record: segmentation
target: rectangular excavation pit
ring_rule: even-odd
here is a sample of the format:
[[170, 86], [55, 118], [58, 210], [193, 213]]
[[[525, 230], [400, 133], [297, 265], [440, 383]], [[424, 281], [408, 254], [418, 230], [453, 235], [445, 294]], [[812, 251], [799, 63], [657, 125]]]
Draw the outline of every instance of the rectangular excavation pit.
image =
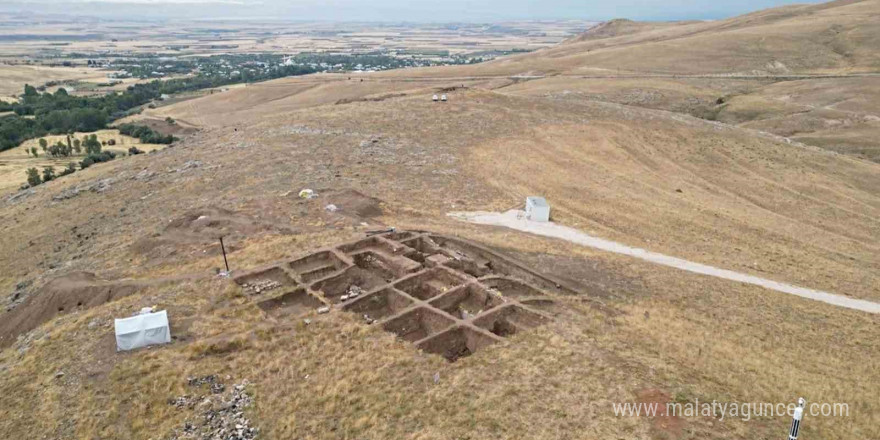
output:
[[387, 281], [402, 277], [420, 269], [421, 265], [407, 258], [400, 256], [388, 256], [376, 253], [372, 251], [362, 251], [351, 255], [356, 266], [369, 271], [373, 272]]
[[441, 253], [440, 248], [428, 235], [402, 241], [400, 242], [413, 249], [418, 253], [424, 256], [429, 256], [434, 254]]
[[410, 342], [415, 342], [441, 331], [453, 325], [455, 321], [445, 316], [426, 307], [420, 307], [388, 321], [383, 324], [383, 329], [396, 334], [401, 338]]
[[258, 303], [258, 306], [263, 310], [273, 316], [283, 316], [288, 315], [292, 316], [304, 314], [324, 306], [324, 303], [317, 298], [309, 294], [304, 288], [300, 287], [293, 291]]
[[525, 309], [519, 306], [511, 304], [486, 314], [477, 318], [473, 321], [474, 325], [483, 328], [500, 337], [506, 337], [528, 329], [542, 325], [550, 321], [549, 319], [537, 313]]
[[440, 295], [465, 282], [465, 280], [454, 274], [446, 270], [440, 268], [436, 268], [427, 271], [415, 276], [398, 282], [394, 287], [414, 297], [424, 301]]
[[478, 278], [495, 273], [492, 267], [491, 261], [487, 260], [475, 260], [466, 256], [458, 255], [458, 258], [449, 259], [443, 264], [446, 266], [451, 268], [468, 274], [476, 278]]
[[343, 308], [346, 311], [354, 313], [364, 317], [368, 322], [379, 320], [397, 313], [413, 304], [411, 299], [391, 288], [387, 288], [377, 292], [369, 294], [346, 304]]
[[379, 253], [383, 253], [389, 255], [394, 255], [402, 252], [406, 250], [406, 247], [400, 244], [391, 242], [383, 239], [379, 236], [374, 236], [351, 244], [340, 246], [338, 249], [344, 253], [351, 254], [358, 251], [369, 250]]
[[495, 343], [497, 341], [489, 336], [464, 326], [457, 326], [421, 342], [416, 347], [426, 352], [441, 355], [449, 361], [454, 362], [459, 359], [470, 355], [485, 347]]
[[326, 298], [335, 302], [341, 302], [343, 296], [350, 296], [354, 291], [359, 294], [364, 294], [380, 286], [387, 284], [387, 280], [371, 272], [356, 266], [352, 266], [339, 274], [312, 284], [311, 288], [315, 291], [321, 291]]
[[446, 312], [455, 317], [461, 319], [468, 319], [481, 313], [504, 303], [503, 299], [476, 285], [469, 284], [465, 286], [451, 291], [431, 301], [431, 305]]
[[346, 267], [346, 264], [341, 260], [331, 251], [323, 251], [300, 259], [289, 263], [288, 267], [295, 272], [302, 278], [303, 282], [311, 282], [325, 277]]
[[472, 246], [442, 237], [438, 236], [431, 236], [431, 240], [445, 253], [453, 257], [450, 261], [446, 263], [447, 266], [466, 273], [477, 278], [496, 273], [495, 265], [495, 259], [492, 255]]
[[501, 293], [502, 296], [510, 298], [541, 297], [547, 296], [543, 292], [524, 283], [513, 279], [500, 277], [483, 278], [479, 281], [484, 285]]
[[281, 267], [273, 267], [261, 271], [244, 274], [234, 278], [234, 282], [243, 288], [246, 294], [251, 295], [259, 295], [279, 289], [293, 287], [297, 285], [294, 279], [289, 276]]

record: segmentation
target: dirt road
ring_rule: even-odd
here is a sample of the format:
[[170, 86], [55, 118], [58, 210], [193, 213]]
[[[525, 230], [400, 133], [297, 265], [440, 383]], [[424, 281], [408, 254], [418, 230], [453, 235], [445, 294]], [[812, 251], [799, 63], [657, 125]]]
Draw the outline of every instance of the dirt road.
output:
[[628, 246], [615, 242], [594, 237], [578, 230], [551, 222], [535, 222], [525, 219], [522, 211], [512, 210], [504, 213], [480, 212], [460, 212], [447, 214], [460, 220], [478, 224], [502, 226], [521, 231], [543, 236], [562, 239], [573, 243], [606, 251], [630, 256], [651, 262], [699, 274], [756, 285], [772, 290], [818, 301], [833, 305], [880, 315], [880, 304], [874, 302], [850, 298], [845, 296], [796, 286], [741, 273], [714, 267]]

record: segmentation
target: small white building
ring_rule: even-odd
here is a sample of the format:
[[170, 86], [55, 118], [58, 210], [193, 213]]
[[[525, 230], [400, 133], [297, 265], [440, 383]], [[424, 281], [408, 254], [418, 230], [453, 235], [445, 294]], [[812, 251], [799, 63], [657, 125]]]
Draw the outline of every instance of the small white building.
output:
[[544, 222], [549, 221], [550, 215], [550, 207], [546, 200], [542, 197], [531, 196], [526, 198], [526, 206], [525, 210], [526, 218], [533, 221]]

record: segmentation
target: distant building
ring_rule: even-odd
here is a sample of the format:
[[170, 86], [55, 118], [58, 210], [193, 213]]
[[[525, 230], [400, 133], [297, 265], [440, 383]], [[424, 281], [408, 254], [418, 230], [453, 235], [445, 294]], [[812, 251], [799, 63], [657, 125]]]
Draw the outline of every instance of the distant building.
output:
[[526, 209], [525, 207], [526, 218], [533, 221], [544, 222], [549, 221], [550, 215], [550, 207], [546, 200], [542, 197], [535, 197], [526, 197]]

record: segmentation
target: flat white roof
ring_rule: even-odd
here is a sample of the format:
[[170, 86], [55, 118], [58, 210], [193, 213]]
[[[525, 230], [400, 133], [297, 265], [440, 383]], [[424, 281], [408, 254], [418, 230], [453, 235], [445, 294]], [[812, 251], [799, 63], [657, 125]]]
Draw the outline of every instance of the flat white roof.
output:
[[545, 199], [545, 198], [542, 197], [532, 196], [531, 197], [527, 197], [527, 203], [537, 207], [549, 207], [549, 205]]

